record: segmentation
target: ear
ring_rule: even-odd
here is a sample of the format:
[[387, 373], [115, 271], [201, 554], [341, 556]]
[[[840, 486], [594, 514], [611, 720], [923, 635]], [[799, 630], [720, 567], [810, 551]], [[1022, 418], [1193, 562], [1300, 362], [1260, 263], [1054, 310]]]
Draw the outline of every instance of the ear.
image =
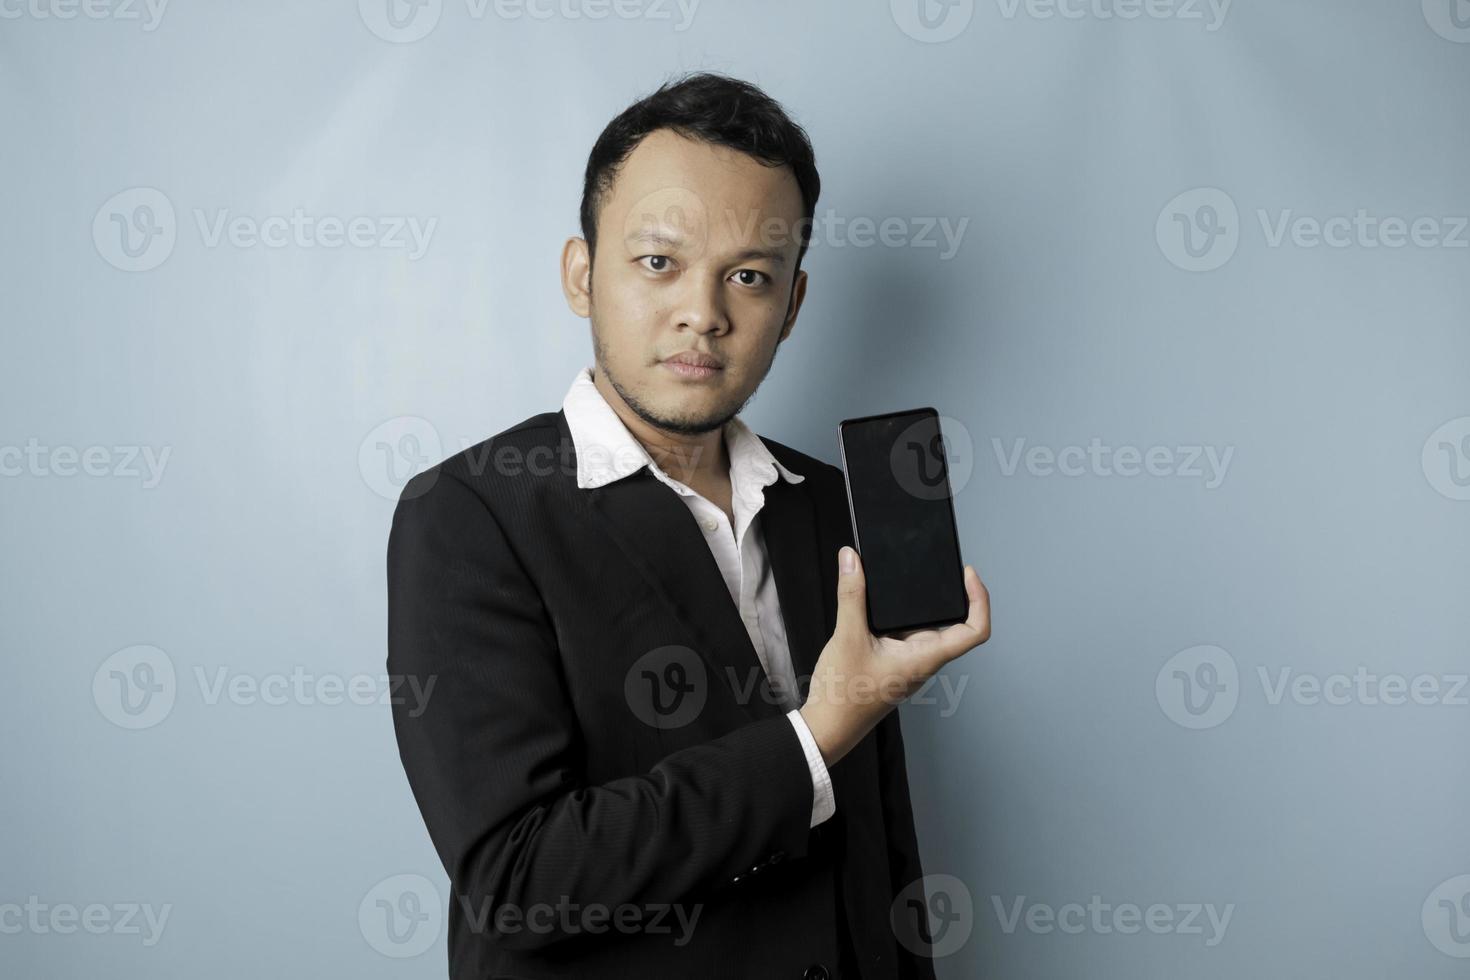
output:
[[591, 272], [590, 254], [586, 241], [580, 237], [572, 237], [565, 242], [561, 258], [561, 276], [563, 292], [569, 307], [576, 316], [584, 318], [590, 317]]
[[799, 270], [794, 278], [791, 297], [788, 302], [788, 309], [778, 342], [783, 342], [793, 331], [799, 311], [804, 300], [807, 282], [807, 271]]

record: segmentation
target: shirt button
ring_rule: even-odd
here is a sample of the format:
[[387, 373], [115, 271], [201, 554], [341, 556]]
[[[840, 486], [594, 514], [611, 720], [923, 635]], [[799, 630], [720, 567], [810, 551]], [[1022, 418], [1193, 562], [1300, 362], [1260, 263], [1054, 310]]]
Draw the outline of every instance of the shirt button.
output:
[[718, 526], [718, 522], [713, 519], [705, 518], [707, 519], [702, 519], [701, 523], [705, 530], [710, 531], [716, 530]]

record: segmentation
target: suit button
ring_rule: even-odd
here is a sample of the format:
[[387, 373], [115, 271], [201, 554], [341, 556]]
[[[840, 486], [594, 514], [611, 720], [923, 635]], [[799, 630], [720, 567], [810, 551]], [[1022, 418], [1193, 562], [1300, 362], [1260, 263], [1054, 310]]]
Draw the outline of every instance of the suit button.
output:
[[821, 963], [810, 965], [803, 973], [803, 980], [829, 980], [829, 972]]

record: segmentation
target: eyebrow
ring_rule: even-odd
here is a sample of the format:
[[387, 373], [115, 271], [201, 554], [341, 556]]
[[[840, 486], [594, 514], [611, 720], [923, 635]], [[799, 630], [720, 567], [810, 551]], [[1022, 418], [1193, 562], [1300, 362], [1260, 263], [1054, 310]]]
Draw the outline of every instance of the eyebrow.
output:
[[[684, 243], [680, 236], [667, 234], [659, 231], [646, 230], [629, 234], [624, 241], [629, 244], [639, 243], [676, 249]], [[731, 257], [729, 261], [740, 262], [756, 259], [764, 259], [778, 265], [785, 265], [786, 257], [780, 249], [753, 247], [740, 251]]]

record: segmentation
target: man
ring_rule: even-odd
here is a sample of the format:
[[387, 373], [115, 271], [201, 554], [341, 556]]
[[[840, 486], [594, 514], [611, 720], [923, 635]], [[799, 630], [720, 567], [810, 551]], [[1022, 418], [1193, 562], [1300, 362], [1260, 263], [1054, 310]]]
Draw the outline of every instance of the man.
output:
[[778, 344], [791, 335], [807, 286], [803, 256], [820, 185], [807, 136], [759, 88], [719, 75], [699, 74], [663, 87], [613, 119], [594, 146], [585, 175], [581, 236], [565, 243], [560, 270], [570, 309], [591, 321], [595, 365], [578, 373], [559, 411], [536, 415], [416, 476], [402, 492], [388, 547], [389, 672], [436, 680], [427, 705], [393, 708], [400, 755], [433, 842], [451, 879], [449, 954], [452, 977], [932, 978], [923, 950], [922, 902], [895, 901], [921, 874], [896, 705], [948, 662], [989, 638], [989, 595], [967, 565], [968, 622], [881, 639], [871, 635], [840, 469], [751, 432], [737, 416], [770, 369]]

